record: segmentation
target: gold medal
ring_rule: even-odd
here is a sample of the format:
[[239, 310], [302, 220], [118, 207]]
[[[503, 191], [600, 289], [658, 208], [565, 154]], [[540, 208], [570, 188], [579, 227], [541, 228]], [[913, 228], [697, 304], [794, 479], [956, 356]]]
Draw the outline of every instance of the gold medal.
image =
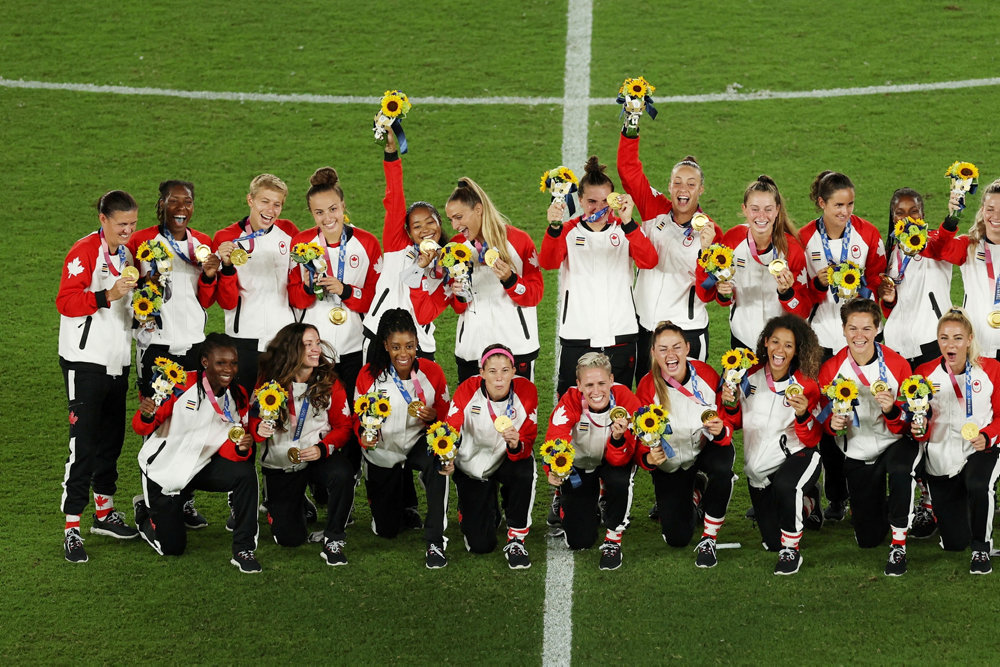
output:
[[505, 431], [513, 426], [513, 422], [509, 416], [505, 415], [501, 415], [494, 420], [494, 426], [497, 431], [501, 433]]
[[889, 387], [888, 383], [882, 380], [879, 380], [872, 383], [870, 390], [873, 396], [875, 396], [880, 393], [884, 391], [888, 391]]
[[228, 434], [228, 438], [234, 443], [238, 444], [243, 438], [246, 433], [245, 429], [241, 426], [235, 425], [229, 429]]
[[205, 244], [199, 244], [195, 249], [195, 257], [199, 263], [203, 263], [212, 255], [212, 251], [210, 246]]
[[800, 385], [795, 383], [791, 383], [786, 387], [785, 392], [785, 397], [792, 397], [800, 395], [804, 392], [804, 388]]
[[980, 433], [980, 428], [974, 423], [970, 422], [963, 425], [961, 429], [961, 435], [965, 440], [970, 441], [976, 438]]
[[627, 409], [621, 406], [616, 406], [609, 411], [609, 416], [612, 421], [623, 418], [628, 418], [629, 416]]
[[139, 279], [139, 270], [134, 266], [125, 266], [121, 271], [121, 275], [124, 279], [135, 282]]
[[989, 313], [987, 317], [987, 321], [992, 328], [1000, 328], [1000, 311], [994, 310]]
[[699, 232], [711, 223], [711, 221], [708, 216], [700, 212], [696, 212], [692, 218], [691, 225], [694, 230]]
[[433, 252], [439, 249], [440, 247], [438, 243], [431, 239], [424, 239], [419, 245], [419, 250], [422, 252]]
[[784, 260], [779, 258], [771, 261], [768, 265], [768, 270], [772, 276], [776, 276], [780, 275], [783, 271], [787, 269], [787, 262]]
[[290, 462], [294, 464], [298, 464], [301, 463], [300, 452], [299, 448], [293, 447], [288, 450], [287, 456]]
[[718, 417], [718, 412], [713, 409], [708, 409], [701, 414], [700, 418], [703, 424], [715, 419]]
[[335, 325], [343, 325], [347, 320], [347, 310], [339, 306], [338, 306], [330, 310], [329, 315], [329, 320]]
[[409, 416], [415, 418], [419, 418], [419, 411], [425, 407], [425, 403], [418, 399], [410, 402], [407, 408], [407, 412]]
[[230, 261], [233, 266], [241, 266], [246, 264], [250, 257], [246, 250], [237, 246], [230, 254]]
[[484, 262], [488, 267], [492, 267], [500, 256], [500, 252], [493, 248], [489, 248], [484, 254]]
[[620, 193], [612, 192], [607, 196], [606, 200], [610, 208], [614, 211], [618, 211], [622, 208], [621, 197]]

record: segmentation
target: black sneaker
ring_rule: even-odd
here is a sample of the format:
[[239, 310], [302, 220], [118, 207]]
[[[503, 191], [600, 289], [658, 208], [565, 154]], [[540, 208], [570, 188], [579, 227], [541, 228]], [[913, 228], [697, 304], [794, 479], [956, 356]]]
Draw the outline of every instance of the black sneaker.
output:
[[88, 561], [88, 556], [83, 546], [83, 540], [77, 528], [72, 528], [65, 532], [64, 543], [64, 551], [66, 560], [73, 563], [84, 563]]
[[653, 521], [659, 521], [659, 513], [658, 504], [654, 503], [650, 509], [648, 513], [648, 518]]
[[522, 541], [515, 538], [509, 540], [503, 549], [508, 564], [511, 569], [525, 569], [530, 568], [531, 562], [528, 553], [525, 548]]
[[307, 496], [304, 498], [305, 506], [305, 517], [308, 524], [318, 520], [318, 509], [314, 502]]
[[119, 539], [133, 539], [138, 537], [138, 531], [134, 528], [126, 523], [124, 515], [120, 511], [113, 510], [102, 519], [98, 519], [96, 513], [93, 518], [93, 524], [90, 531], [93, 534], [102, 535]]
[[417, 509], [411, 507], [409, 508], [404, 508], [403, 513], [403, 519], [402, 521], [404, 528], [412, 530], [419, 530], [423, 528], [423, 522]]
[[823, 514], [825, 521], [839, 522], [845, 519], [847, 511], [847, 501], [836, 501], [829, 504]]
[[335, 566], [346, 565], [348, 562], [346, 557], [342, 551], [345, 545], [344, 541], [327, 539], [320, 556], [331, 566]]
[[696, 566], [700, 568], [711, 568], [717, 565], [716, 542], [714, 538], [705, 536], [698, 544], [695, 550], [697, 551]]
[[230, 562], [239, 568], [241, 572], [250, 574], [261, 573], [262, 569], [252, 550], [243, 550], [234, 555]]
[[546, 520], [547, 525], [551, 527], [561, 526], [561, 497], [557, 489], [553, 493], [553, 494]]
[[990, 574], [992, 570], [990, 553], [987, 551], [973, 551], [970, 566], [970, 574], [979, 575], [983, 575]]
[[916, 508], [910, 529], [907, 534], [909, 538], [926, 539], [932, 537], [937, 531], [937, 524], [933, 511], [925, 506], [921, 505]]
[[155, 532], [149, 520], [149, 511], [144, 499], [144, 496], [140, 494], [132, 498], [136, 525], [139, 535], [158, 555], [162, 555], [162, 551], [159, 546], [155, 536]]
[[813, 504], [812, 509], [809, 514], [805, 517], [805, 527], [813, 530], [821, 530], [824, 520], [824, 515], [822, 511], [821, 496], [817, 486], [813, 486], [806, 496], [811, 499]]
[[604, 570], [615, 570], [622, 566], [622, 553], [620, 543], [606, 540], [599, 549], [602, 553], [599, 564], [599, 569]]
[[890, 546], [890, 551], [884, 571], [885, 576], [901, 576], [907, 572], [907, 563], [906, 550], [904, 545], [894, 545]]
[[428, 569], [439, 569], [445, 567], [447, 564], [447, 559], [441, 546], [432, 543], [428, 547], [426, 553], [425, 564]]
[[190, 499], [183, 504], [183, 515], [186, 528], [194, 530], [200, 529], [210, 525], [206, 518], [194, 507], [194, 500]]
[[780, 550], [779, 557], [774, 569], [774, 575], [791, 575], [797, 573], [800, 567], [802, 560], [800, 552], [796, 549], [785, 547]]

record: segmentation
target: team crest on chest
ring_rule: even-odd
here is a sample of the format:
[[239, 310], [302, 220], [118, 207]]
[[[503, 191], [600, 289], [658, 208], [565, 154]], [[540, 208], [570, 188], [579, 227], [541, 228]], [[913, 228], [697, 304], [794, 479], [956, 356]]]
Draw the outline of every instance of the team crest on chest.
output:
[[687, 236], [683, 239], [682, 244], [685, 247], [689, 247], [693, 244], [694, 240], [693, 235], [689, 236]]
[[974, 380], [972, 384], [972, 388], [974, 393], [980, 393], [982, 390], [982, 384], [980, 380], [976, 379], [977, 380]]
[[285, 240], [281, 240], [278, 244], [279, 253], [282, 255], [286, 255], [288, 251], [288, 247]]
[[349, 264], [351, 268], [358, 268], [360, 261], [360, 257], [356, 254], [352, 254], [349, 259]]
[[850, 249], [851, 256], [855, 258], [860, 258], [861, 254], [861, 247], [857, 244], [853, 244]]
[[621, 243], [621, 239], [618, 233], [612, 233], [610, 236], [610, 241], [613, 247], [618, 247]]

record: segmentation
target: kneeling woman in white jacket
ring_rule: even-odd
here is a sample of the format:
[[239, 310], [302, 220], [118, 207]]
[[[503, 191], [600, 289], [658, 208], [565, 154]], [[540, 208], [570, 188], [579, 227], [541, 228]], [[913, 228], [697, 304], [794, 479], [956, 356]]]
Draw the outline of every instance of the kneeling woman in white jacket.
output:
[[238, 358], [235, 343], [225, 334], [211, 333], [202, 344], [201, 371], [189, 373], [181, 391], [176, 391], [158, 407], [152, 398], [144, 398], [132, 421], [135, 432], [148, 437], [138, 456], [144, 493], [133, 500], [140, 535], [161, 555], [181, 555], [187, 546], [183, 509], [186, 491], [230, 492], [235, 516], [231, 563], [247, 574], [259, 572], [261, 568], [255, 557], [258, 530], [257, 519], [258, 484], [252, 458], [252, 436], [244, 430], [248, 412], [248, 398], [242, 387], [232, 384], [238, 372]]

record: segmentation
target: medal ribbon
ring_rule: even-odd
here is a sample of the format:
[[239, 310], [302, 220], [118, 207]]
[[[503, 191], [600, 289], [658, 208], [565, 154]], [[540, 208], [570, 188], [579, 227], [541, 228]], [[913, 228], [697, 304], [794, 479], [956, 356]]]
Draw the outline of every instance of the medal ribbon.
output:
[[[347, 239], [346, 228], [342, 223], [342, 229], [340, 238], [338, 251], [337, 278], [343, 284], [345, 270], [346, 248]], [[326, 275], [330, 275], [329, 270], [332, 264], [329, 247], [324, 234], [320, 231], [318, 235], [322, 246], [327, 263], [327, 271]], [[312, 281], [312, 268], [310, 264], [306, 264], [310, 271], [310, 278]], [[342, 299], [337, 296], [338, 302], [342, 303]]]
[[[898, 285], [903, 279], [908, 264], [912, 258], [912, 256], [905, 254], [900, 249], [900, 255], [897, 261], [898, 275], [895, 280]], [[898, 244], [897, 249], [898, 251]]]
[[[515, 413], [513, 406], [513, 402], [514, 394], [513, 389], [511, 386], [507, 403], [504, 412], [507, 416], [513, 420]], [[489, 396], [487, 392], [486, 395], [488, 412], [495, 423], [497, 417], [492, 405], [493, 401]]]
[[1000, 280], [996, 279], [990, 248], [990, 244], [984, 240], [984, 244], [986, 263], [989, 280], [993, 282], [994, 286], [994, 308], [995, 310], [1000, 303]]
[[238, 423], [233, 418], [230, 411], [229, 392], [225, 391], [223, 407], [220, 407], [206, 374], [202, 374], [202, 385], [208, 397], [213, 408], [218, 415], [222, 417], [225, 422], [230, 423]]
[[266, 228], [255, 231], [252, 231], [252, 227], [248, 221], [244, 230], [248, 233], [233, 240], [233, 244], [238, 244], [240, 241], [249, 240], [249, 245], [248, 252], [252, 253], [254, 249], [254, 239], [268, 232], [271, 228]]
[[[308, 411], [309, 403], [310, 402], [307, 394], [303, 396], [302, 403], [297, 417], [297, 421], [295, 431], [294, 430], [293, 442], [297, 442], [300, 438], [304, 425]], [[294, 407], [294, 398], [292, 404]]]
[[[966, 417], [971, 419], [973, 410], [972, 405], [972, 390], [971, 363], [967, 358], [965, 366], [965, 380], [966, 388], [965, 393]], [[944, 359], [942, 359], [942, 364], [947, 371], [957, 398], [961, 400], [963, 396], [957, 379], [950, 367]]]
[[490, 247], [488, 243], [486, 242], [473, 241], [472, 244], [478, 256], [478, 263], [485, 264], [485, 255], [487, 251]]
[[688, 361], [687, 366], [690, 377], [690, 381], [692, 386], [692, 391], [688, 389], [671, 376], [661, 374], [661, 377], [673, 388], [697, 404], [706, 407], [710, 407], [703, 397], [698, 387], [697, 375], [692, 364]]
[[605, 207], [597, 211], [591, 215], [581, 219], [581, 223], [590, 223], [594, 222], [604, 216], [610, 210], [610, 206], [605, 206]]
[[[877, 343], [874, 344], [877, 354], [879, 370], [879, 379], [884, 382], [887, 380], [887, 369], [884, 363], [884, 356], [880, 345]], [[852, 355], [849, 353], [847, 355], [853, 370], [859, 379], [866, 387], [870, 387], [870, 383], [859, 366], [855, 361]]]
[[184, 254], [174, 238], [166, 229], [166, 225], [160, 225], [160, 235], [167, 240], [168, 243], [177, 255], [184, 261], [193, 266], [201, 266], [195, 259], [193, 237], [189, 230], [185, 230], [188, 249], [188, 255]]
[[[753, 237], [752, 231], [748, 229], [747, 236], [748, 245], [751, 252], [751, 257], [759, 264], [763, 266], [769, 266], [766, 264], [760, 260], [757, 246]], [[771, 243], [771, 247], [772, 261], [779, 258], [777, 250]]]
[[[394, 367], [390, 364], [390, 376], [408, 406], [413, 400], [408, 392], [405, 388], [403, 382]], [[411, 378], [413, 382], [415, 392], [418, 399], [426, 405], [425, 396], [419, 381], [415, 373], [411, 371]]]
[[[583, 414], [595, 427], [602, 428], [607, 428], [611, 426], [611, 420], [606, 424], [600, 424], [594, 420], [587, 403], [586, 398], [582, 398], [582, 410]], [[607, 410], [609, 411], [615, 407], [616, 407], [616, 403], [613, 390], [611, 391], [609, 396], [610, 400]]]
[[103, 229], [101, 227], [99, 234], [103, 256], [106, 263], [112, 276], [116, 277], [120, 276], [121, 270], [126, 265], [125, 245], [119, 245], [116, 252], [120, 262], [120, 267], [115, 267], [113, 263]]
[[[822, 215], [817, 221], [817, 232], [819, 233], [825, 256], [829, 265], [834, 265], [833, 258], [829, 243], [829, 237], [825, 229], [825, 225]], [[842, 242], [840, 262], [836, 265], [842, 264], [847, 261], [848, 251], [852, 229], [851, 219], [849, 218], [842, 237]]]
[[[767, 384], [770, 390], [774, 393], [778, 395], [785, 396], [785, 390], [777, 391], [770, 369], [769, 364], [765, 364], [765, 375]], [[794, 379], [793, 373], [788, 376], [788, 382], [791, 383]]]

